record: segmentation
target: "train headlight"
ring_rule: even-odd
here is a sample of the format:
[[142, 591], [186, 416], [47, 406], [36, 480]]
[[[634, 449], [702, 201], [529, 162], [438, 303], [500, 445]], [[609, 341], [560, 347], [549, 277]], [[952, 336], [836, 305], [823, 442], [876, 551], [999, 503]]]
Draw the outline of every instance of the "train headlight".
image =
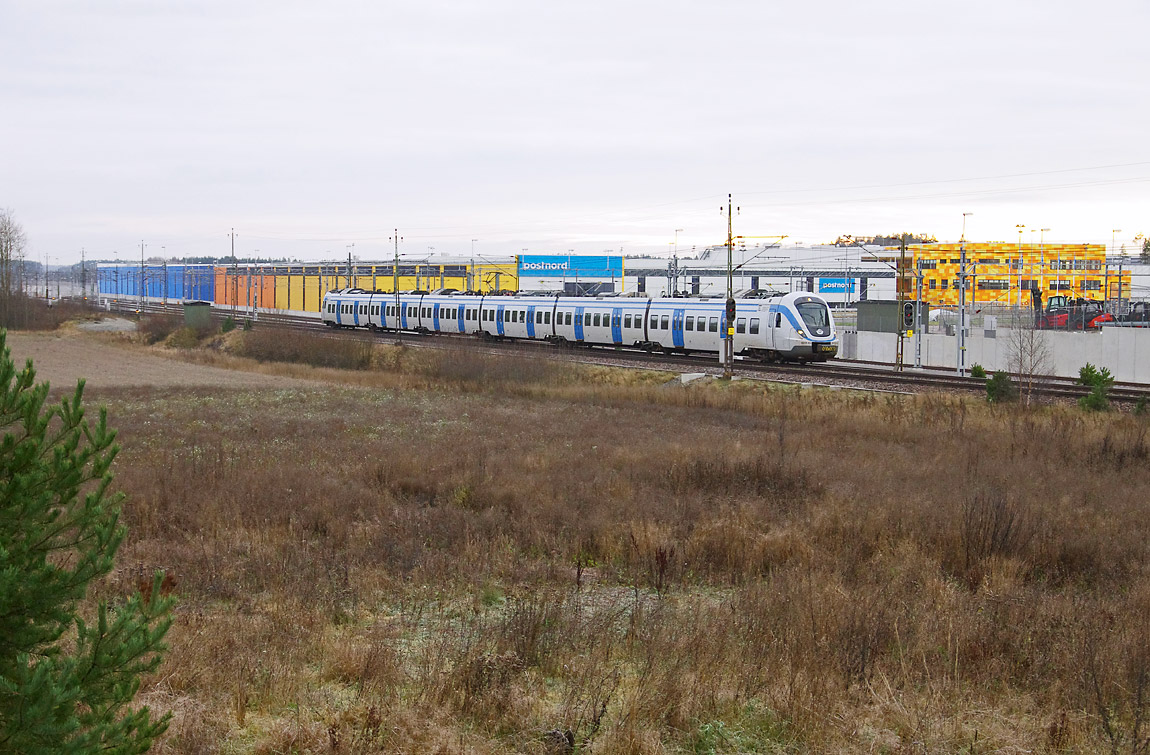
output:
[[798, 329], [797, 332], [798, 336], [803, 337], [805, 337], [805, 334], [803, 330], [802, 329]]

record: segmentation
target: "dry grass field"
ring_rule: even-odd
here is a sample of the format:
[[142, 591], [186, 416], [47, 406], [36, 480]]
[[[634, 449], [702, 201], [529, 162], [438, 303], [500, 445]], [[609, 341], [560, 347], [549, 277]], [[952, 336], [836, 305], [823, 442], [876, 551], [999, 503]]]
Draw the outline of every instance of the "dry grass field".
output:
[[[665, 376], [381, 346], [348, 357], [360, 370], [273, 364], [277, 348], [323, 348], [258, 328], [246, 348], [263, 363], [210, 350], [184, 351], [171, 369], [198, 378], [156, 383], [91, 379], [90, 399], [107, 405], [123, 448], [115, 467], [129, 531], [115, 576], [98, 593], [115, 601], [158, 567], [168, 569], [180, 600], [169, 653], [141, 695], [150, 706], [175, 712], [158, 753], [442, 753], [1145, 752], [1150, 724], [1150, 484], [1146, 419], [1130, 415], [1090, 415], [1064, 406], [1024, 409], [938, 395], [915, 398], [731, 384], [664, 386]], [[68, 346], [74, 362], [111, 355], [123, 373], [160, 356], [80, 336]]]

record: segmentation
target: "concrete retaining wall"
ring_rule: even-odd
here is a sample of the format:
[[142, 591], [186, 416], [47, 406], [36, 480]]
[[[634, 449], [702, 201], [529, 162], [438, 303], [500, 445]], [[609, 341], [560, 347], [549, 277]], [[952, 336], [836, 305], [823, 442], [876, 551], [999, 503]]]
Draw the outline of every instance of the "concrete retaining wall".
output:
[[[1088, 362], [1100, 368], [1106, 366], [1118, 381], [1150, 383], [1150, 328], [1105, 328], [1100, 332], [1074, 332], [1042, 331], [1050, 354], [1051, 372], [1056, 376], [1077, 377], [1080, 368]], [[1000, 328], [989, 338], [984, 331], [975, 331], [966, 339], [967, 351], [966, 365], [968, 369], [976, 363], [991, 371], [1008, 368], [1010, 335], [1007, 329]], [[897, 335], [888, 333], [858, 332], [842, 334], [841, 358], [881, 362], [894, 362]], [[956, 337], [931, 333], [922, 336], [922, 365], [929, 367], [957, 368]], [[904, 341], [904, 365], [914, 365], [914, 337]]]

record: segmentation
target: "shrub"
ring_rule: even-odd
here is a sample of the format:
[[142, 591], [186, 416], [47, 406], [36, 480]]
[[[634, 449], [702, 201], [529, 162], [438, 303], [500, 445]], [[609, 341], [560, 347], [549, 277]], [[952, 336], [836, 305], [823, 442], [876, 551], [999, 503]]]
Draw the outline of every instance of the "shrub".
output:
[[1088, 362], [1080, 371], [1078, 382], [1091, 389], [1089, 394], [1079, 399], [1080, 408], [1090, 411], [1108, 411], [1110, 406], [1108, 393], [1114, 382], [1114, 378], [1106, 367], [1099, 369]]
[[236, 326], [234, 318], [231, 315], [226, 316], [221, 325], [221, 333], [226, 333], [230, 332], [235, 329]]
[[146, 316], [140, 320], [137, 329], [144, 341], [149, 344], [155, 344], [167, 338], [180, 327], [180, 318], [175, 315], [165, 313]]
[[177, 330], [169, 336], [166, 340], [167, 345], [174, 348], [189, 349], [197, 348], [204, 334], [192, 327], [184, 327]]
[[987, 400], [992, 403], [1009, 403], [1017, 401], [1019, 397], [1019, 390], [1008, 373], [999, 371], [993, 374], [986, 384]]
[[979, 378], [983, 379], [987, 377], [987, 373], [985, 369], [982, 365], [975, 363], [971, 370], [971, 376], [975, 378]]

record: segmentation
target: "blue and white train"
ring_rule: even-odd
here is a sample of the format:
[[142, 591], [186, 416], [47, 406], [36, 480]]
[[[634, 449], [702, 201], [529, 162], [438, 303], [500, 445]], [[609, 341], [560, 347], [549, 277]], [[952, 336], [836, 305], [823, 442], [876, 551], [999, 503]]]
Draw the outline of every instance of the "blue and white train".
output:
[[[728, 330], [724, 299], [596, 297], [478, 295], [447, 291], [430, 293], [390, 293], [345, 289], [326, 293], [322, 309], [323, 322], [332, 327], [476, 335], [504, 339], [536, 339], [581, 345], [629, 347], [676, 353], [705, 352], [721, 353]], [[816, 294], [796, 292], [765, 298], [737, 299], [732, 336], [736, 354], [765, 361], [826, 361], [838, 352], [838, 335], [827, 302]]]

